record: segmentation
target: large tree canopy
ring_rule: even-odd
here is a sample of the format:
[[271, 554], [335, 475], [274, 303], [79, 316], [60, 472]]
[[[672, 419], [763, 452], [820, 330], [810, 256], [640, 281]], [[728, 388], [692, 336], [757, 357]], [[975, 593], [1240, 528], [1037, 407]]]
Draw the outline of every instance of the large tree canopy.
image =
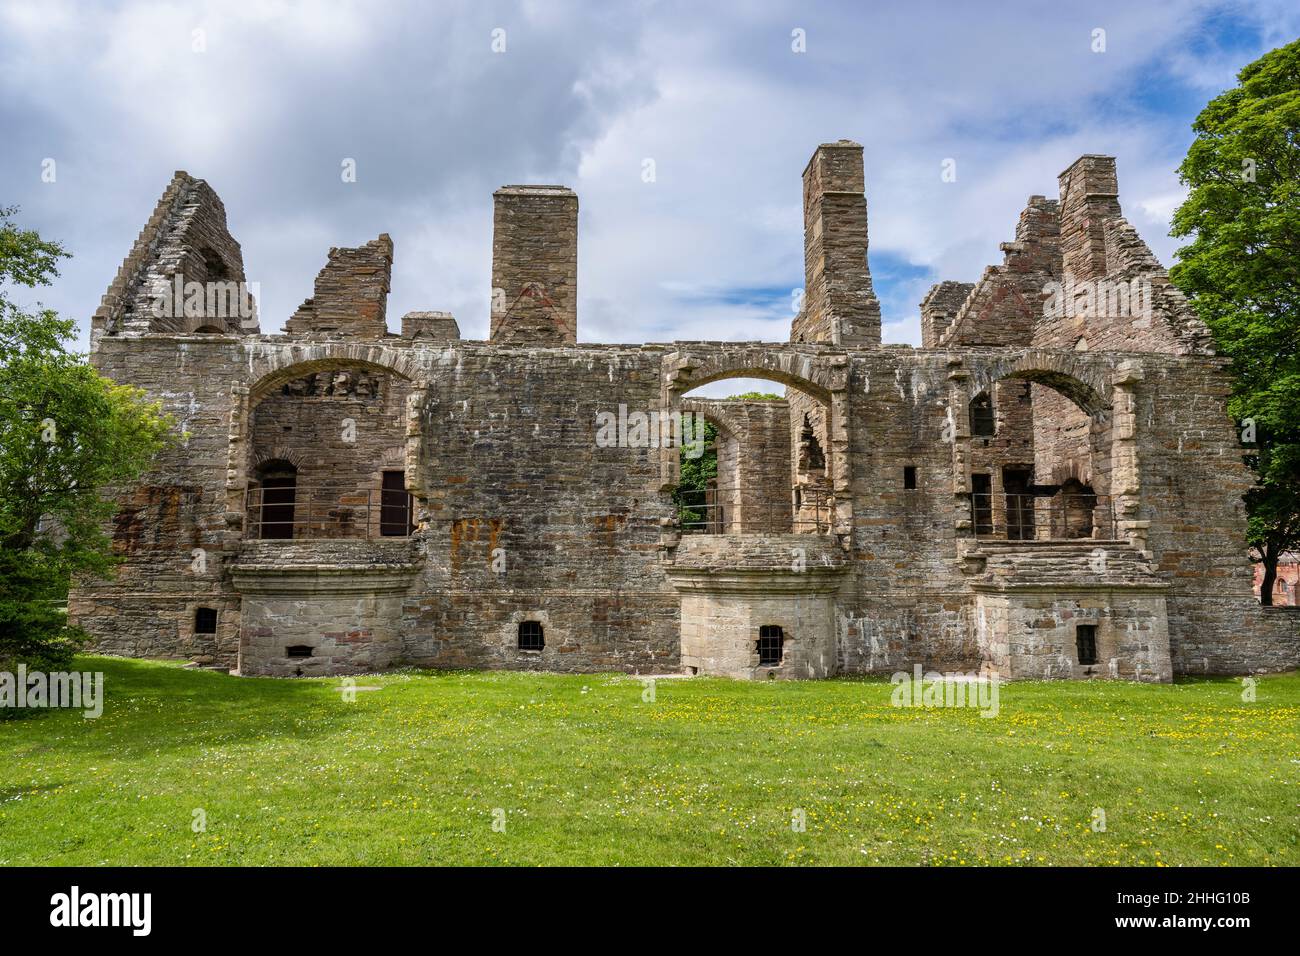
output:
[[1210, 101], [1193, 124], [1196, 137], [1178, 171], [1190, 194], [1174, 215], [1172, 235], [1193, 239], [1180, 250], [1170, 278], [1183, 290], [1214, 335], [1220, 353], [1231, 358], [1237, 382], [1228, 408], [1239, 421], [1258, 482], [1246, 497], [1250, 518], [1249, 541], [1264, 561], [1263, 601], [1270, 604], [1278, 557], [1283, 551], [1300, 547], [1300, 39], [1262, 57], [1239, 72], [1239, 84]]
[[16, 228], [13, 208], [0, 208], [0, 665], [19, 660], [46, 666], [65, 661], [82, 636], [67, 624], [58, 604], [65, 598], [73, 574], [108, 574], [114, 561], [105, 527], [115, 508], [109, 489], [137, 479], [167, 440], [172, 423], [139, 389], [115, 384], [97, 374], [82, 355], [68, 351], [66, 344], [75, 335], [75, 324], [39, 307], [30, 312], [13, 300], [15, 288], [48, 285], [56, 275], [58, 259], [68, 256], [60, 245]]

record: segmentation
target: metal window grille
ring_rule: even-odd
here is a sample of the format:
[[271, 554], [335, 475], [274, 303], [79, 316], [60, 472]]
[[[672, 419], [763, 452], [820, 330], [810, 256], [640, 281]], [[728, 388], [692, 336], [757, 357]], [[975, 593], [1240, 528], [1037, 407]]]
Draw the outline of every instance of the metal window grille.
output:
[[782, 663], [784, 639], [783, 630], [780, 626], [772, 625], [762, 625], [760, 629], [757, 645], [760, 666], [778, 666]]
[[1096, 633], [1096, 625], [1078, 625], [1076, 631], [1076, 646], [1079, 665], [1093, 665], [1097, 664]]
[[542, 623], [535, 621], [524, 621], [519, 624], [518, 637], [518, 646], [519, 650], [539, 651], [544, 648], [544, 633]]

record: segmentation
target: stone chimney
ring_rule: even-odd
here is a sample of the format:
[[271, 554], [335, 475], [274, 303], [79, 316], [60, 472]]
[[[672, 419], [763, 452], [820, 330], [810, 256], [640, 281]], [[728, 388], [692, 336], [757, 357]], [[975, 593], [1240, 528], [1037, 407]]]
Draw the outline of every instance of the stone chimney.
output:
[[401, 338], [432, 344], [440, 344], [460, 340], [460, 333], [458, 325], [451, 313], [437, 311], [421, 311], [405, 313], [401, 319]]
[[1100, 280], [1106, 275], [1105, 221], [1120, 217], [1115, 157], [1090, 154], [1080, 157], [1059, 176], [1060, 202], [1060, 240], [1063, 271], [1078, 280]]
[[920, 304], [921, 316], [922, 348], [935, 348], [939, 347], [945, 333], [951, 325], [966, 300], [974, 288], [974, 283], [966, 283], [953, 281], [943, 281], [933, 286]]
[[577, 230], [578, 197], [567, 187], [542, 185], [505, 186], [494, 193], [494, 223], [490, 339], [495, 343], [557, 345], [576, 343]]
[[846, 140], [818, 146], [803, 174], [805, 265], [805, 289], [803, 311], [793, 320], [792, 341], [827, 342], [849, 346], [879, 346], [881, 339], [881, 320], [879, 304], [873, 290], [867, 262], [868, 235], [862, 145]]

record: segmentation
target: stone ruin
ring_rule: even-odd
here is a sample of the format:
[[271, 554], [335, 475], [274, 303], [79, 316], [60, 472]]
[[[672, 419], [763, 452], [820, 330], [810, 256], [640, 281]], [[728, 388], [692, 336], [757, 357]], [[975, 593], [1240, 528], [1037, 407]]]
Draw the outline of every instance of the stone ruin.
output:
[[[1059, 199], [1031, 196], [1000, 259], [974, 283], [939, 282], [920, 304], [924, 346], [881, 345], [881, 313], [867, 264], [867, 214], [861, 146], [842, 140], [818, 147], [803, 174], [806, 292], [788, 341], [600, 345], [577, 341], [577, 195], [561, 186], [509, 186], [495, 192], [490, 340], [466, 341], [447, 312], [409, 312], [394, 335], [385, 321], [394, 243], [385, 235], [354, 249], [332, 249], [310, 296], [276, 335], [261, 334], [255, 316], [156, 310], [159, 289], [245, 280], [242, 259], [218, 197], [205, 182], [177, 172], [92, 319], [92, 362], [107, 377], [142, 387], [175, 417], [184, 436], [138, 487], [121, 490], [112, 544], [124, 563], [114, 579], [81, 581], [68, 607], [105, 653], [180, 659], [251, 675], [342, 675], [403, 666], [709, 674], [762, 679], [992, 667], [1003, 677], [1169, 680], [1176, 674], [1241, 674], [1300, 665], [1300, 621], [1294, 609], [1261, 607], [1252, 595], [1242, 495], [1250, 484], [1235, 426], [1224, 410], [1229, 381], [1204, 328], [1120, 210], [1114, 158], [1084, 155], [1059, 176]], [[672, 427], [696, 417], [715, 424], [718, 477], [691, 499], [677, 493], [683, 451]], [[786, 391], [781, 401], [707, 400], [688, 394], [702, 385], [733, 377], [768, 379]]]

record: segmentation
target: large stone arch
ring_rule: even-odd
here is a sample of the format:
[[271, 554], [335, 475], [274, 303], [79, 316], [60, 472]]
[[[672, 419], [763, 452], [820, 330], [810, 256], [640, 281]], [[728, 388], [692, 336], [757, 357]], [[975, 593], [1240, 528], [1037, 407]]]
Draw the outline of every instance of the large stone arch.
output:
[[1109, 362], [1088, 357], [1083, 353], [1054, 350], [1030, 349], [1008, 354], [984, 356], [966, 355], [964, 365], [970, 374], [968, 399], [987, 390], [1001, 379], [1016, 378], [1044, 385], [1061, 393], [1091, 417], [1104, 420], [1110, 416], [1111, 404], [1109, 399], [1111, 370]]
[[[759, 343], [691, 343], [665, 355], [662, 361], [662, 413], [674, 416], [682, 410], [685, 392], [727, 378], [755, 378], [771, 380], [788, 386], [824, 404], [827, 411], [827, 450], [830, 458], [832, 529], [845, 547], [849, 546], [853, 513], [849, 454], [849, 406], [848, 395], [849, 361], [846, 351], [815, 345], [771, 345]], [[680, 472], [677, 448], [661, 449], [661, 490], [675, 488]]]
[[681, 405], [681, 411], [690, 413], [700, 416], [713, 423], [716, 427], [734, 437], [740, 435], [743, 430], [742, 426], [735, 418], [734, 413], [719, 401], [695, 398], [687, 396], [683, 398]]
[[[1140, 364], [1121, 354], [1094, 354], [1063, 350], [1027, 349], [1005, 354], [967, 354], [949, 360], [950, 419], [954, 426], [953, 448], [954, 491], [961, 500], [970, 494], [970, 436], [966, 411], [972, 397], [991, 389], [997, 382], [1010, 377], [1042, 385], [1060, 394], [1091, 420], [1090, 430], [1105, 449], [1094, 445], [1093, 462], [1100, 460], [1107, 469], [1106, 480], [1117, 534], [1139, 547], [1145, 546], [1144, 524], [1137, 520], [1141, 493], [1137, 459], [1134, 392], [1142, 377]], [[957, 508], [959, 537], [971, 533], [967, 502], [960, 500]]]
[[287, 462], [300, 470], [304, 467], [303, 456], [299, 450], [284, 446], [276, 446], [264, 453], [254, 456], [251, 465], [251, 470], [256, 471], [271, 462], [280, 461]]
[[408, 490], [419, 495], [413, 463], [418, 462], [420, 454], [418, 429], [411, 427], [410, 420], [422, 405], [426, 387], [416, 355], [407, 350], [398, 350], [375, 344], [340, 342], [285, 344], [250, 342], [246, 344], [248, 384], [236, 383], [231, 389], [226, 488], [227, 497], [226, 520], [228, 532], [237, 539], [243, 535], [244, 506], [243, 499], [249, 478], [252, 415], [258, 403], [282, 384], [319, 372], [359, 369], [395, 376], [412, 386], [412, 394], [408, 399], [406, 449]]
[[822, 401], [829, 402], [833, 393], [847, 388], [848, 359], [845, 353], [818, 350], [807, 346], [744, 345], [711, 345], [686, 348], [665, 356], [666, 384], [682, 393], [727, 378], [754, 378], [769, 379], [805, 392]]
[[254, 401], [281, 384], [309, 374], [352, 367], [393, 374], [416, 383], [420, 377], [420, 369], [415, 355], [409, 350], [400, 350], [372, 344], [332, 342], [276, 346], [260, 343], [251, 345], [248, 350], [249, 394]]

